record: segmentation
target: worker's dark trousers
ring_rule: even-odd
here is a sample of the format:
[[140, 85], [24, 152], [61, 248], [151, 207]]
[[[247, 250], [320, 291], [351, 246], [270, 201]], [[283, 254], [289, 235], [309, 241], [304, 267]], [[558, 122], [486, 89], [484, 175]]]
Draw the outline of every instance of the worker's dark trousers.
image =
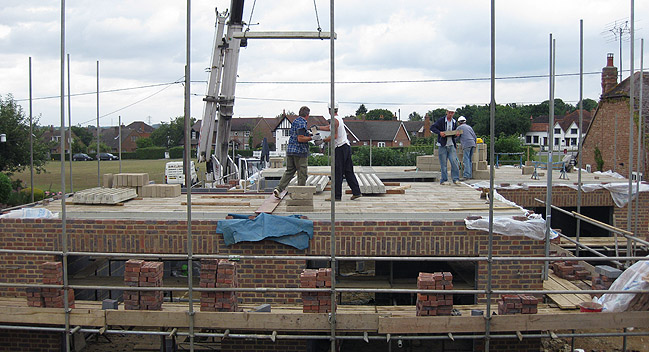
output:
[[358, 182], [354, 173], [351, 151], [351, 148], [349, 144], [345, 144], [335, 149], [335, 199], [340, 200], [342, 197], [342, 180], [344, 176], [354, 195], [361, 195], [361, 193]]

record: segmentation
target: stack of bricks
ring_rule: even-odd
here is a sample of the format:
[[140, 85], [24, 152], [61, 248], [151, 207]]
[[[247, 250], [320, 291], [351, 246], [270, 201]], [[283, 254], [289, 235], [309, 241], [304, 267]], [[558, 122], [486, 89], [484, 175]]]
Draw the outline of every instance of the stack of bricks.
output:
[[533, 296], [521, 294], [515, 295], [501, 295], [501, 298], [498, 302], [498, 314], [501, 315], [524, 314], [536, 314], [538, 311], [538, 299]]
[[[304, 313], [328, 313], [332, 311], [331, 300], [331, 296], [330, 292], [302, 292], [303, 310]], [[321, 268], [319, 269], [305, 269], [300, 275], [301, 288], [331, 288], [331, 268]]]
[[141, 187], [141, 191], [140, 196], [144, 198], [172, 198], [177, 197], [181, 195], [181, 184], [149, 184]]
[[[424, 316], [451, 315], [453, 308], [453, 294], [432, 293], [434, 294], [417, 293], [416, 316]], [[442, 272], [428, 273], [420, 272], [417, 281], [417, 288], [424, 290], [452, 290], [453, 286], [452, 281], [453, 277], [450, 272]]]
[[[124, 280], [126, 285], [132, 287], [161, 287], [163, 283], [164, 265], [162, 262], [148, 262], [141, 260], [130, 259], [125, 264]], [[125, 290], [123, 295], [125, 310], [162, 310], [163, 296], [163, 291], [135, 291]]]
[[[28, 306], [33, 307], [60, 308], [64, 308], [64, 290], [59, 288], [27, 288], [27, 296]], [[43, 284], [48, 285], [63, 285], [63, 268], [61, 262], [46, 262], [42, 264]], [[68, 308], [75, 308], [74, 293], [73, 289], [68, 289]]]
[[[622, 273], [622, 271], [607, 265], [599, 265], [595, 267], [595, 272], [592, 278], [591, 285], [592, 289], [597, 290], [608, 290], [612, 284]], [[595, 296], [599, 297], [603, 294], [591, 294], [591, 296]]]
[[314, 195], [316, 192], [316, 186], [287, 186], [287, 192], [291, 198], [286, 200], [287, 207], [285, 208], [289, 212], [312, 212], [314, 208], [313, 201]]
[[[200, 288], [235, 288], [239, 286], [238, 282], [237, 267], [236, 263], [223, 259], [201, 259]], [[201, 311], [222, 312], [234, 312], [238, 311], [238, 296], [236, 291], [211, 291], [209, 292], [201, 292]]]
[[561, 278], [568, 280], [587, 280], [590, 276], [590, 272], [586, 270], [583, 265], [577, 264], [573, 261], [556, 261], [552, 263], [552, 267], [554, 274]]

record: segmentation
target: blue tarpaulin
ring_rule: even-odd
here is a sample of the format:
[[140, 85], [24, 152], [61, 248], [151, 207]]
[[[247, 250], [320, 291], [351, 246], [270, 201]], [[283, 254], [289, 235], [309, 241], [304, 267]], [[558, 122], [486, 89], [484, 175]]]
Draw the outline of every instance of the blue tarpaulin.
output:
[[309, 220], [301, 219], [299, 215], [285, 216], [280, 216], [262, 213], [252, 220], [246, 215], [229, 214], [236, 219], [218, 221], [216, 230], [217, 234], [222, 233], [226, 245], [231, 245], [235, 243], [246, 241], [260, 241], [264, 239], [271, 240], [300, 249], [305, 249], [309, 247], [309, 241], [313, 236], [313, 221]]

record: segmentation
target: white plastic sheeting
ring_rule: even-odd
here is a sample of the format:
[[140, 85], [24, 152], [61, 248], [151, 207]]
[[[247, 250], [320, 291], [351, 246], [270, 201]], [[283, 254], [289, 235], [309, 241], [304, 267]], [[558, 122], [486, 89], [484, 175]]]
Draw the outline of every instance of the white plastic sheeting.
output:
[[[617, 183], [595, 184], [582, 184], [582, 191], [587, 192], [591, 192], [600, 189], [605, 189], [609, 191], [617, 207], [623, 207], [628, 203], [629, 197], [629, 192], [628, 182], [615, 182]], [[495, 186], [499, 189], [527, 189], [531, 187], [546, 187], [546, 185], [540, 185], [520, 183], [521, 184], [513, 184], [506, 186]], [[639, 189], [636, 187], [636, 183], [632, 182], [632, 199], [636, 197], [639, 192], [649, 192], [649, 185], [645, 183], [641, 183]], [[489, 183], [485, 181], [481, 181], [470, 185], [475, 188], [489, 188]], [[576, 190], [578, 189], [577, 185], [570, 183], [568, 184], [553, 184], [553, 187], [568, 187]]]
[[[621, 291], [636, 290], [645, 290], [649, 289], [649, 283], [641, 279], [645, 276], [649, 275], [649, 261], [644, 260], [636, 263], [627, 269], [614, 281], [609, 290]], [[598, 301], [603, 307], [603, 311], [610, 312], [623, 312], [627, 310], [630, 303], [636, 295], [634, 294], [613, 294], [605, 294], [600, 297]]]
[[[530, 214], [527, 221], [516, 220], [511, 217], [494, 217], [493, 222], [493, 232], [499, 234], [509, 236], [525, 236], [537, 240], [545, 240], [546, 222], [539, 214]], [[485, 231], [489, 231], [489, 218], [483, 218], [474, 220], [465, 219], [465, 224], [468, 229], [472, 229]], [[551, 239], [558, 236], [557, 232], [552, 231], [550, 235]]]
[[17, 218], [24, 219], [49, 219], [58, 218], [58, 213], [53, 213], [49, 210], [44, 208], [21, 208], [9, 212], [0, 216], [0, 218], [17, 219]]

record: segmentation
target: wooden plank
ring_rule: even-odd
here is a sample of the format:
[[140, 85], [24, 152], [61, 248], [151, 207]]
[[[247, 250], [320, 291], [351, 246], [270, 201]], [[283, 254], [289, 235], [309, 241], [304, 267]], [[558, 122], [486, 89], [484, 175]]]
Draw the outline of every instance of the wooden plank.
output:
[[[464, 207], [466, 208], [450, 208], [447, 210], [452, 211], [457, 211], [476, 210], [489, 210], [489, 207], [472, 207], [474, 208], [468, 207]], [[507, 210], [520, 209], [519, 207], [509, 206], [504, 206], [502, 207], [494, 207], [494, 210]]]
[[383, 182], [383, 183], [386, 187], [389, 186], [399, 186], [402, 184], [399, 182]]
[[262, 204], [255, 212], [256, 214], [265, 213], [271, 214], [279, 204], [284, 197], [286, 196], [287, 192], [285, 189], [280, 195], [280, 199], [278, 199], [272, 194], [266, 198]]
[[261, 194], [234, 194], [222, 193], [224, 194], [212, 195], [202, 195], [198, 198], [209, 199], [220, 198], [224, 198], [228, 199], [233, 198], [256, 199], [264, 199], [268, 196], [267, 195]]
[[[581, 290], [580, 288], [568, 280], [559, 277], [552, 273], [548, 276], [565, 290]], [[577, 293], [573, 294], [570, 294], [570, 296], [574, 296], [574, 299], [570, 298], [574, 302], [576, 302], [577, 306], [581, 303], [587, 301], [591, 301], [592, 299], [589, 294]]]
[[[558, 304], [561, 309], [575, 309], [579, 308], [579, 303], [586, 301], [590, 301], [591, 299], [589, 295], [577, 294], [547, 294], [547, 296]], [[558, 278], [556, 276], [553, 278], [551, 277], [543, 283], [544, 290], [581, 290], [573, 284], [562, 284], [557, 281]]]
[[[595, 329], [607, 329], [613, 327], [620, 329], [627, 327], [636, 327], [640, 328], [649, 327], [649, 312], [625, 312], [621, 313], [576, 313], [562, 314], [550, 313], [507, 315], [492, 316], [491, 331], [525, 331], [578, 329], [582, 328]], [[388, 317], [380, 316], [378, 334], [419, 333], [439, 333], [484, 332], [484, 317], [461, 316], [457, 317], [440, 316], [432, 317]]]
[[[43, 308], [20, 306], [14, 306], [12, 307], [0, 307], [0, 321], [3, 323], [40, 324], [46, 323], [48, 324], [65, 325], [65, 315], [62, 308]], [[99, 309], [77, 308], [73, 308], [70, 314], [70, 325], [97, 326], [104, 326], [105, 319], [103, 311]], [[26, 305], [26, 298], [23, 303]]]

